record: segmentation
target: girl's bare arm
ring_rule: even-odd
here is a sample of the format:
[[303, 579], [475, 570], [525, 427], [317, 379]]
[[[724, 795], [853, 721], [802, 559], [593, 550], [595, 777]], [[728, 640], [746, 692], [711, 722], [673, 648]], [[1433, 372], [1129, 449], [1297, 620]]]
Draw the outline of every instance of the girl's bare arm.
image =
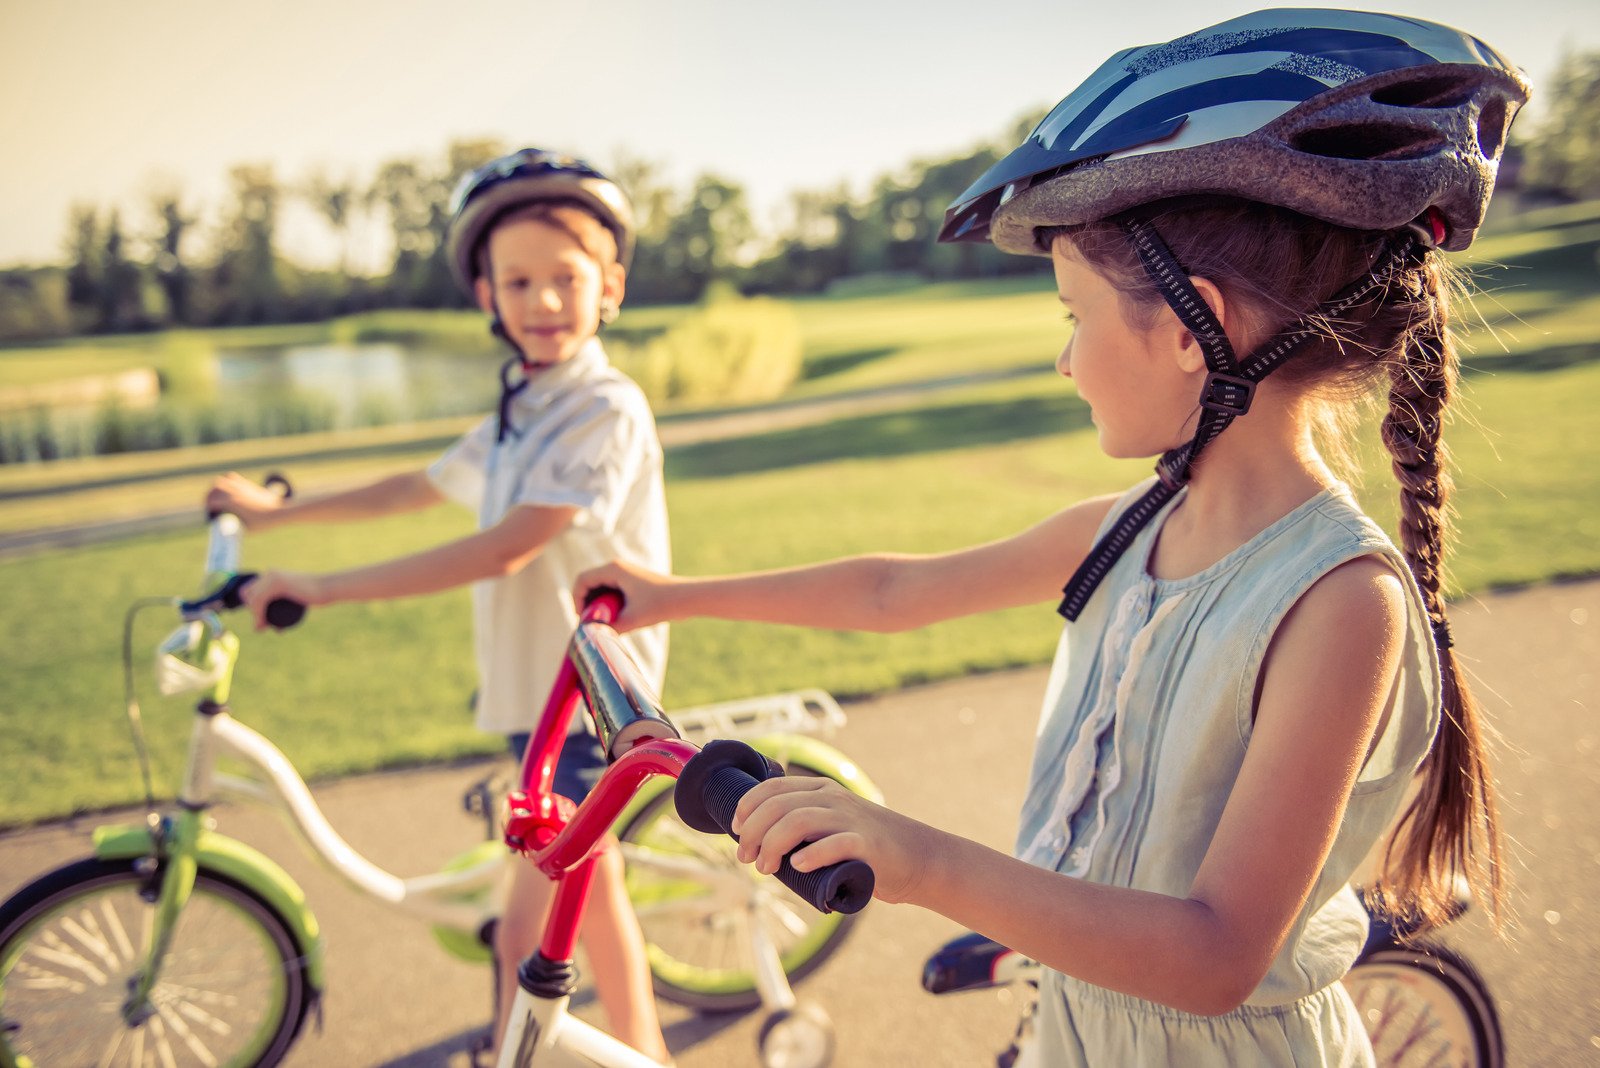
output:
[[1331, 846], [1349, 795], [1385, 707], [1398, 667], [1406, 611], [1400, 579], [1386, 566], [1369, 558], [1342, 566], [1315, 584], [1279, 628], [1267, 658], [1250, 747], [1221, 821], [1186, 898], [1089, 883], [1033, 866], [879, 807], [820, 781], [777, 779], [760, 784], [740, 804], [734, 827], [742, 835], [741, 856], [769, 872], [786, 851], [810, 840], [794, 861], [803, 870], [852, 857], [867, 860], [878, 874], [878, 896], [930, 908], [1070, 975], [1118, 991], [1204, 1015], [1232, 1011], [1260, 983], [1307, 899]]
[[660, 575], [618, 562], [581, 574], [574, 592], [580, 602], [596, 587], [620, 588], [626, 603], [620, 623], [626, 630], [668, 620], [700, 616], [825, 628], [886, 632], [911, 629], [954, 617], [1053, 599], [1090, 549], [1095, 533], [1116, 498], [1107, 497], [1081, 502], [1012, 537], [959, 551], [929, 555], [873, 554], [787, 569], [719, 577], [687, 578]]

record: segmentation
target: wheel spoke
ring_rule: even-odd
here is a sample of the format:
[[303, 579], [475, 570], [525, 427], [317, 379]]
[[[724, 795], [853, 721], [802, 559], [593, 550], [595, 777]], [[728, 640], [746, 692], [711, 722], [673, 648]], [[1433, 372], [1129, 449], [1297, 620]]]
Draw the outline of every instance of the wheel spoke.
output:
[[202, 871], [179, 916], [157, 978], [148, 994], [148, 1014], [130, 1025], [122, 1005], [144, 959], [138, 945], [148, 944], [155, 908], [139, 894], [145, 882], [125, 862], [85, 861], [42, 877], [3, 905], [12, 918], [0, 914], [0, 994], [9, 1028], [0, 1037], [0, 1062], [27, 1060], [40, 1065], [99, 1065], [105, 1068], [211, 1068], [221, 1065], [277, 1063], [306, 1008], [303, 964], [286, 925], [253, 896]]

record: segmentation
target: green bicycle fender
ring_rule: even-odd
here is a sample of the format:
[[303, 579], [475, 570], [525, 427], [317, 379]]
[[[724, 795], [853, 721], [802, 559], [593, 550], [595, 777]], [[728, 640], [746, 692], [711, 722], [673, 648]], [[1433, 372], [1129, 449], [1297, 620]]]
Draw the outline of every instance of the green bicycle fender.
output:
[[[783, 763], [795, 761], [838, 781], [853, 793], [878, 803], [883, 801], [882, 792], [853, 760], [824, 741], [808, 735], [784, 733], [756, 737], [748, 743], [765, 755]], [[613, 824], [613, 832], [618, 833], [648, 804], [662, 793], [672, 788], [673, 780], [665, 776], [659, 776], [646, 781]]]
[[877, 786], [854, 761], [834, 747], [813, 736], [792, 733], [762, 736], [752, 739], [751, 744], [764, 754], [783, 763], [797, 762], [812, 770], [821, 772], [839, 782], [852, 792], [876, 803], [883, 803], [883, 794]]
[[[245, 843], [208, 830], [201, 830], [196, 849], [196, 861], [200, 869], [213, 871], [249, 889], [274, 908], [288, 925], [306, 965], [307, 979], [313, 990], [319, 993], [325, 989], [323, 942], [317, 921], [307, 906], [303, 891], [283, 869], [268, 857]], [[154, 849], [149, 828], [141, 825], [117, 825], [96, 828], [92, 835], [95, 856], [105, 860], [119, 860], [151, 855]]]

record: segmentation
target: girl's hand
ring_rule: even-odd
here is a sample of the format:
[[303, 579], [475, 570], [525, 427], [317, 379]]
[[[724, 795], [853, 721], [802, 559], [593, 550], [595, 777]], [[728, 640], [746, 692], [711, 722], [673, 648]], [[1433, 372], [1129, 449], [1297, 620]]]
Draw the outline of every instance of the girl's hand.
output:
[[310, 606], [330, 603], [324, 576], [290, 571], [267, 571], [240, 588], [240, 598], [254, 616], [257, 631], [268, 629], [270, 625], [265, 618], [267, 607], [274, 599], [285, 598]]
[[591, 593], [604, 588], [619, 590], [624, 598], [623, 609], [615, 627], [621, 633], [682, 617], [674, 613], [674, 590], [680, 584], [674, 577], [653, 572], [619, 560], [581, 573], [574, 582], [573, 596], [577, 605], [584, 606]]
[[211, 513], [228, 513], [237, 516], [247, 529], [258, 531], [266, 529], [283, 518], [279, 513], [285, 500], [278, 492], [254, 482], [235, 472], [230, 472], [214, 481], [205, 498], [205, 509]]
[[890, 902], [910, 901], [930, 869], [929, 858], [938, 856], [940, 831], [856, 795], [828, 778], [778, 777], [761, 782], [740, 800], [731, 828], [741, 837], [736, 856], [766, 875], [776, 871], [783, 857], [796, 847], [809, 842], [789, 859], [797, 871], [809, 871], [848, 859], [862, 859], [875, 870], [875, 897]]

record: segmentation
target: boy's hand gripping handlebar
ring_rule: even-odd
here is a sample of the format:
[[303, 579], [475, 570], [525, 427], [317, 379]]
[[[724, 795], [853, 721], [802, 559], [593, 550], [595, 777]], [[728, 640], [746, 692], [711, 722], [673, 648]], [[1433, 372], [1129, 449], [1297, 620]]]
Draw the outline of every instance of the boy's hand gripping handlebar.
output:
[[[675, 802], [679, 816], [692, 828], [707, 833], [725, 833], [738, 840], [730, 828], [736, 807], [743, 795], [764, 779], [784, 773], [753, 748], [736, 740], [722, 739], [710, 742], [684, 766], [676, 787]], [[821, 912], [856, 913], [871, 900], [876, 878], [870, 866], [862, 860], [847, 860], [810, 872], [798, 872], [790, 863], [793, 851], [783, 859], [775, 875], [780, 881]]]
[[[201, 598], [181, 603], [181, 609], [187, 613], [218, 608], [232, 610], [242, 607], [241, 589], [259, 576], [257, 572], [240, 572], [231, 575], [222, 586]], [[289, 598], [276, 598], [268, 604], [264, 614], [269, 625], [278, 630], [290, 628], [299, 623], [305, 615], [306, 605]], [[283, 500], [293, 497], [293, 489], [287, 477], [273, 471], [262, 481], [265, 488], [277, 487]], [[215, 510], [207, 510], [207, 521], [213, 523], [224, 514]], [[231, 536], [236, 545], [237, 533], [236, 527]]]

